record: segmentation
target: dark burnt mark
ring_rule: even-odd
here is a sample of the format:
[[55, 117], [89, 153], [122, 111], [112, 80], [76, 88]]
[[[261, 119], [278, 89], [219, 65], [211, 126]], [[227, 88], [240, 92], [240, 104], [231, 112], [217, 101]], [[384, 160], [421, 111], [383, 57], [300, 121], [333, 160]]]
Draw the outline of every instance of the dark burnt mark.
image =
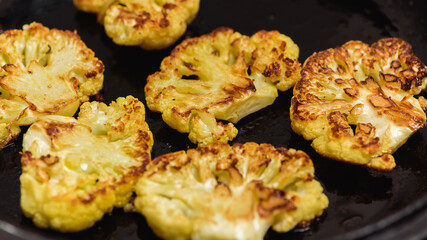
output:
[[192, 64], [187, 62], [183, 62], [184, 66], [188, 68], [190, 70], [195, 72], [196, 71], [197, 71], [196, 67]]
[[304, 91], [304, 89], [308, 87], [310, 85], [310, 81], [307, 79], [302, 79], [298, 81], [294, 87], [296, 90], [300, 91]]
[[412, 79], [406, 79], [406, 81], [402, 81], [401, 84], [401, 89], [405, 91], [407, 91], [411, 90], [412, 86], [412, 81], [413, 83], [414, 78], [410, 78]]
[[163, 9], [169, 10], [173, 9], [177, 7], [178, 6], [172, 3], [167, 3], [163, 5]]
[[380, 77], [384, 79], [387, 82], [401, 82], [401, 79], [398, 77], [392, 74], [384, 74], [380, 73]]
[[100, 93], [98, 92], [94, 97], [95, 101], [100, 102], [104, 102], [105, 101], [104, 96]]
[[171, 110], [173, 114], [178, 115], [184, 117], [185, 117], [185, 118], [190, 116], [192, 110], [196, 110], [194, 108], [192, 109], [187, 110], [189, 111], [183, 112], [183, 113], [179, 111], [176, 107], [173, 107]]
[[320, 72], [324, 74], [331, 74], [335, 72], [331, 69], [332, 68], [327, 67], [323, 67], [319, 69]]
[[276, 148], [276, 150], [279, 154], [284, 155], [288, 152], [288, 149], [284, 147], [280, 147]]
[[347, 115], [337, 111], [335, 111], [330, 113], [327, 117], [330, 127], [331, 125], [331, 130], [334, 137], [347, 136], [349, 135], [349, 131], [351, 131], [351, 127], [348, 124]]
[[149, 164], [150, 163], [149, 158], [145, 159], [146, 160], [141, 161], [141, 165], [139, 166], [132, 166], [129, 172], [128, 171], [128, 176], [132, 176], [132, 177], [136, 178], [142, 175], [147, 169], [147, 167]]
[[138, 135], [137, 142], [146, 141], [144, 142], [149, 142], [151, 139], [150, 135], [145, 131], [141, 130], [138, 130]]
[[285, 51], [286, 49], [286, 42], [284, 41], [282, 41], [279, 48], [280, 48], [281, 51]]
[[285, 210], [286, 211], [293, 211], [297, 209], [296, 205], [290, 200], [286, 198], [285, 197], [285, 193], [282, 191], [277, 189], [273, 189], [261, 186], [257, 184], [257, 188], [268, 196], [261, 198], [257, 208], [260, 217], [267, 217], [274, 213], [274, 211], [281, 209]]
[[293, 109], [293, 113], [292, 113], [294, 118], [302, 121], [307, 120], [307, 118], [303, 116], [302, 111], [299, 110], [299, 106], [301, 105], [297, 98], [298, 97], [293, 96], [291, 100], [291, 105]]
[[[129, 18], [132, 18], [136, 22], [134, 26], [132, 26], [136, 29], [142, 28], [146, 22], [150, 20], [151, 18], [151, 14], [148, 12], [144, 11], [141, 13], [136, 14], [136, 15], [126, 10], [121, 10], [125, 12], [124, 16], [129, 16]], [[124, 18], [123, 16], [119, 15], [118, 18]]]
[[163, 155], [162, 155], [152, 160], [152, 164], [154, 164], [159, 170], [164, 171], [165, 171], [167, 167], [170, 163], [171, 162], [180, 154], [182, 154], [182, 152], [173, 152], [175, 153], [171, 153]]
[[353, 98], [356, 98], [358, 95], [358, 89], [354, 88], [344, 88], [344, 92], [349, 96]]
[[381, 155], [381, 159], [386, 162], [392, 161], [393, 159], [390, 154], [386, 154], [382, 156]]
[[101, 62], [103, 61], [97, 60], [95, 66], [96, 64], [96, 67], [99, 73], [103, 73], [105, 68], [104, 64]]
[[211, 55], [216, 56], [220, 56], [220, 52], [217, 50], [213, 50], [211, 53]]
[[5, 70], [3, 71], [6, 71], [7, 73], [11, 73], [16, 66], [12, 64], [6, 64], [1, 67]]
[[89, 71], [91, 72], [86, 72], [85, 74], [86, 78], [91, 78], [96, 76], [97, 74], [97, 72], [95, 71]]
[[288, 66], [292, 66], [294, 64], [294, 60], [293, 60], [289, 58], [286, 58], [282, 61]]
[[71, 131], [74, 126], [74, 124], [68, 123], [48, 123], [46, 127], [46, 131], [47, 135], [53, 138], [57, 138], [61, 133], [63, 128], [66, 131]]
[[343, 84], [346, 82], [342, 79], [335, 79], [335, 83], [340, 84], [338, 85]]
[[281, 73], [280, 64], [276, 62], [273, 63], [266, 67], [263, 73], [264, 76], [267, 77], [272, 77], [276, 76], [276, 77], [280, 76]]
[[164, 28], [168, 27], [170, 23], [168, 19], [164, 18], [162, 18], [159, 23], [159, 26], [162, 28]]

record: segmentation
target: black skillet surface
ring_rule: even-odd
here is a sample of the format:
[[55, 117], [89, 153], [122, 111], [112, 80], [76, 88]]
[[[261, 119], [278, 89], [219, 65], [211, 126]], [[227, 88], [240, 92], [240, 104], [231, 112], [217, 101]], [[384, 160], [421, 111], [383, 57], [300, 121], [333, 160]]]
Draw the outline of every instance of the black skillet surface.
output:
[[[348, 165], [323, 158], [312, 150], [309, 143], [290, 129], [289, 111], [291, 92], [281, 93], [274, 104], [245, 118], [236, 125], [240, 132], [233, 143], [250, 141], [271, 143], [276, 146], [291, 147], [306, 151], [313, 158], [317, 178], [323, 185], [330, 200], [330, 208], [307, 229], [298, 229], [281, 235], [269, 230], [266, 239], [418, 239], [427, 236], [426, 228], [427, 218], [427, 128], [422, 129], [411, 137], [394, 155], [397, 162], [397, 168], [391, 173], [380, 173], [357, 166]], [[371, 43], [383, 37], [401, 37], [412, 44], [416, 55], [427, 62], [427, 14], [427, 2], [422, 0], [414, 1], [347, 1], [305, 0], [301, 1], [267, 0], [244, 1], [240, 0], [202, 0], [199, 15], [189, 27], [185, 37], [192, 37], [207, 33], [220, 26], [230, 27], [246, 35], [250, 35], [261, 29], [271, 30], [275, 29], [291, 37], [300, 47], [300, 63], [314, 52], [339, 45], [349, 40], [360, 40]], [[146, 77], [158, 70], [161, 60], [170, 53], [171, 48], [161, 51], [148, 52], [135, 47], [123, 47], [114, 45], [97, 23], [94, 15], [76, 11], [71, 0], [0, 0], [0, 23], [3, 30], [21, 28], [23, 24], [38, 21], [51, 28], [77, 30], [85, 42], [105, 64], [105, 86], [102, 92], [108, 103], [120, 96], [133, 95], [144, 101], [143, 89]], [[21, 137], [0, 151], [0, 239], [156, 239], [140, 214], [128, 214], [118, 209], [107, 215], [93, 227], [83, 232], [72, 234], [63, 234], [36, 228], [31, 221], [22, 215], [19, 206], [19, 188]], [[147, 121], [155, 137], [153, 157], [169, 152], [195, 147], [187, 140], [187, 135], [178, 133], [163, 123], [159, 114], [147, 111]]]

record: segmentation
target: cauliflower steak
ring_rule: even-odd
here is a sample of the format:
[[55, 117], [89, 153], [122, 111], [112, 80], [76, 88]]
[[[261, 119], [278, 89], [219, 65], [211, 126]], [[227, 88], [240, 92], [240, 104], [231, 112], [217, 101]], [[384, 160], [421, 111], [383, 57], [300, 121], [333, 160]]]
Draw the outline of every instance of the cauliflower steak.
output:
[[395, 151], [416, 131], [426, 125], [426, 119], [424, 98], [417, 99], [413, 96], [419, 94], [427, 86], [427, 69], [420, 59], [413, 55], [412, 47], [406, 42], [397, 38], [386, 38], [378, 41], [370, 46], [359, 41], [351, 41], [341, 46], [314, 54], [305, 61], [301, 74], [302, 78], [295, 86], [290, 111], [292, 129], [297, 133], [303, 135], [306, 140], [313, 140], [312, 146], [320, 154], [330, 158], [355, 164], [364, 165], [371, 168], [383, 171], [391, 171], [395, 166], [395, 160], [391, 154]]
[[270, 226], [277, 232], [286, 232], [297, 226], [306, 226], [317, 216], [321, 215], [328, 204], [328, 199], [323, 193], [323, 188], [314, 178], [314, 168], [308, 155], [303, 152], [292, 149], [276, 148], [268, 144], [244, 143], [231, 146], [225, 143], [214, 143], [202, 148], [193, 149], [166, 154], [153, 159], [146, 171], [138, 181], [136, 187], [137, 196], [134, 203], [137, 210], [145, 216], [148, 224], [159, 237], [166, 239], [262, 239]]
[[128, 202], [133, 192], [136, 180], [142, 173], [150, 160], [153, 137], [145, 120], [145, 112], [143, 104], [129, 95], [127, 98], [119, 98], [108, 106], [99, 102], [84, 103], [81, 107], [77, 121], [75, 118], [55, 115], [44, 116], [31, 125], [23, 139], [22, 173], [20, 177], [21, 187], [21, 206], [23, 213], [32, 220], [38, 227], [49, 228], [64, 232], [74, 232], [90, 227], [106, 213], [112, 210], [113, 206], [122, 207]]
[[0, 35], [0, 147], [4, 146], [20, 133], [20, 126], [32, 124], [39, 116], [50, 114], [73, 116], [81, 103], [89, 100], [89, 96], [94, 95], [102, 89], [104, 65], [100, 60], [95, 57], [93, 51], [87, 48], [76, 32], [64, 31], [54, 29], [50, 30], [39, 23], [33, 23], [29, 25], [24, 25], [23, 30], [9, 30]]
[[[298, 61], [299, 48], [290, 38], [276, 31], [259, 31], [251, 37], [242, 35], [228, 28], [218, 28], [209, 34], [194, 38], [185, 40], [172, 51], [171, 56], [165, 58], [162, 62], [159, 71], [149, 76], [145, 87], [146, 101], [150, 110], [162, 113], [163, 120], [171, 127], [181, 132], [189, 133], [189, 139], [201, 147], [213, 142], [229, 142], [237, 135], [237, 130], [232, 123], [236, 123], [242, 118], [273, 103], [278, 95], [277, 89], [284, 91], [292, 87], [300, 77], [300, 71], [301, 67]], [[231, 122], [227, 124], [216, 120], [223, 120]]]
[[185, 32], [189, 23], [194, 19], [199, 9], [200, 0], [74, 0], [75, 6], [80, 10], [88, 12], [97, 13], [99, 22], [104, 25], [106, 34], [117, 44], [131, 46], [139, 46], [144, 49], [149, 50], [156, 50], [165, 48], [176, 42]]

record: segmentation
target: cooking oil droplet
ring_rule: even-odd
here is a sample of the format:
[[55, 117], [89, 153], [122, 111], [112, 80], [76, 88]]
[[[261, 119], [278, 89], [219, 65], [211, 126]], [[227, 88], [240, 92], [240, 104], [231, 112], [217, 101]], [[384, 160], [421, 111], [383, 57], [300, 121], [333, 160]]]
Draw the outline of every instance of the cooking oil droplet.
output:
[[361, 224], [361, 223], [363, 219], [361, 216], [357, 215], [348, 218], [343, 221], [342, 222], [341, 224], [345, 229], [350, 230], [348, 229], [353, 229]]

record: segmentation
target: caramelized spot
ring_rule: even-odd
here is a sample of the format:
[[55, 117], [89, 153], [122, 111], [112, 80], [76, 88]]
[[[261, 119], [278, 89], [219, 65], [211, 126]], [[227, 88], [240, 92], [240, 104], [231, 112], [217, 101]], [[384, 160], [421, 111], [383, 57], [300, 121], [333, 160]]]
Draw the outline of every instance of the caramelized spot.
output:
[[372, 106], [376, 108], [389, 108], [393, 106], [390, 99], [384, 98], [383, 96], [377, 95], [372, 95], [368, 97], [368, 99]]
[[280, 64], [276, 62], [275, 62], [270, 65], [266, 67], [263, 73], [264, 76], [269, 77], [276, 77], [280, 76], [281, 73]]
[[97, 72], [95, 71], [89, 71], [91, 72], [86, 72], [85, 74], [86, 78], [91, 78], [96, 76], [97, 74]]
[[344, 91], [347, 95], [353, 98], [357, 98], [358, 96], [358, 90], [354, 88], [345, 88]]
[[159, 26], [163, 28], [165, 28], [169, 26], [169, 24], [170, 24], [168, 19], [164, 18], [162, 18], [159, 23]]

